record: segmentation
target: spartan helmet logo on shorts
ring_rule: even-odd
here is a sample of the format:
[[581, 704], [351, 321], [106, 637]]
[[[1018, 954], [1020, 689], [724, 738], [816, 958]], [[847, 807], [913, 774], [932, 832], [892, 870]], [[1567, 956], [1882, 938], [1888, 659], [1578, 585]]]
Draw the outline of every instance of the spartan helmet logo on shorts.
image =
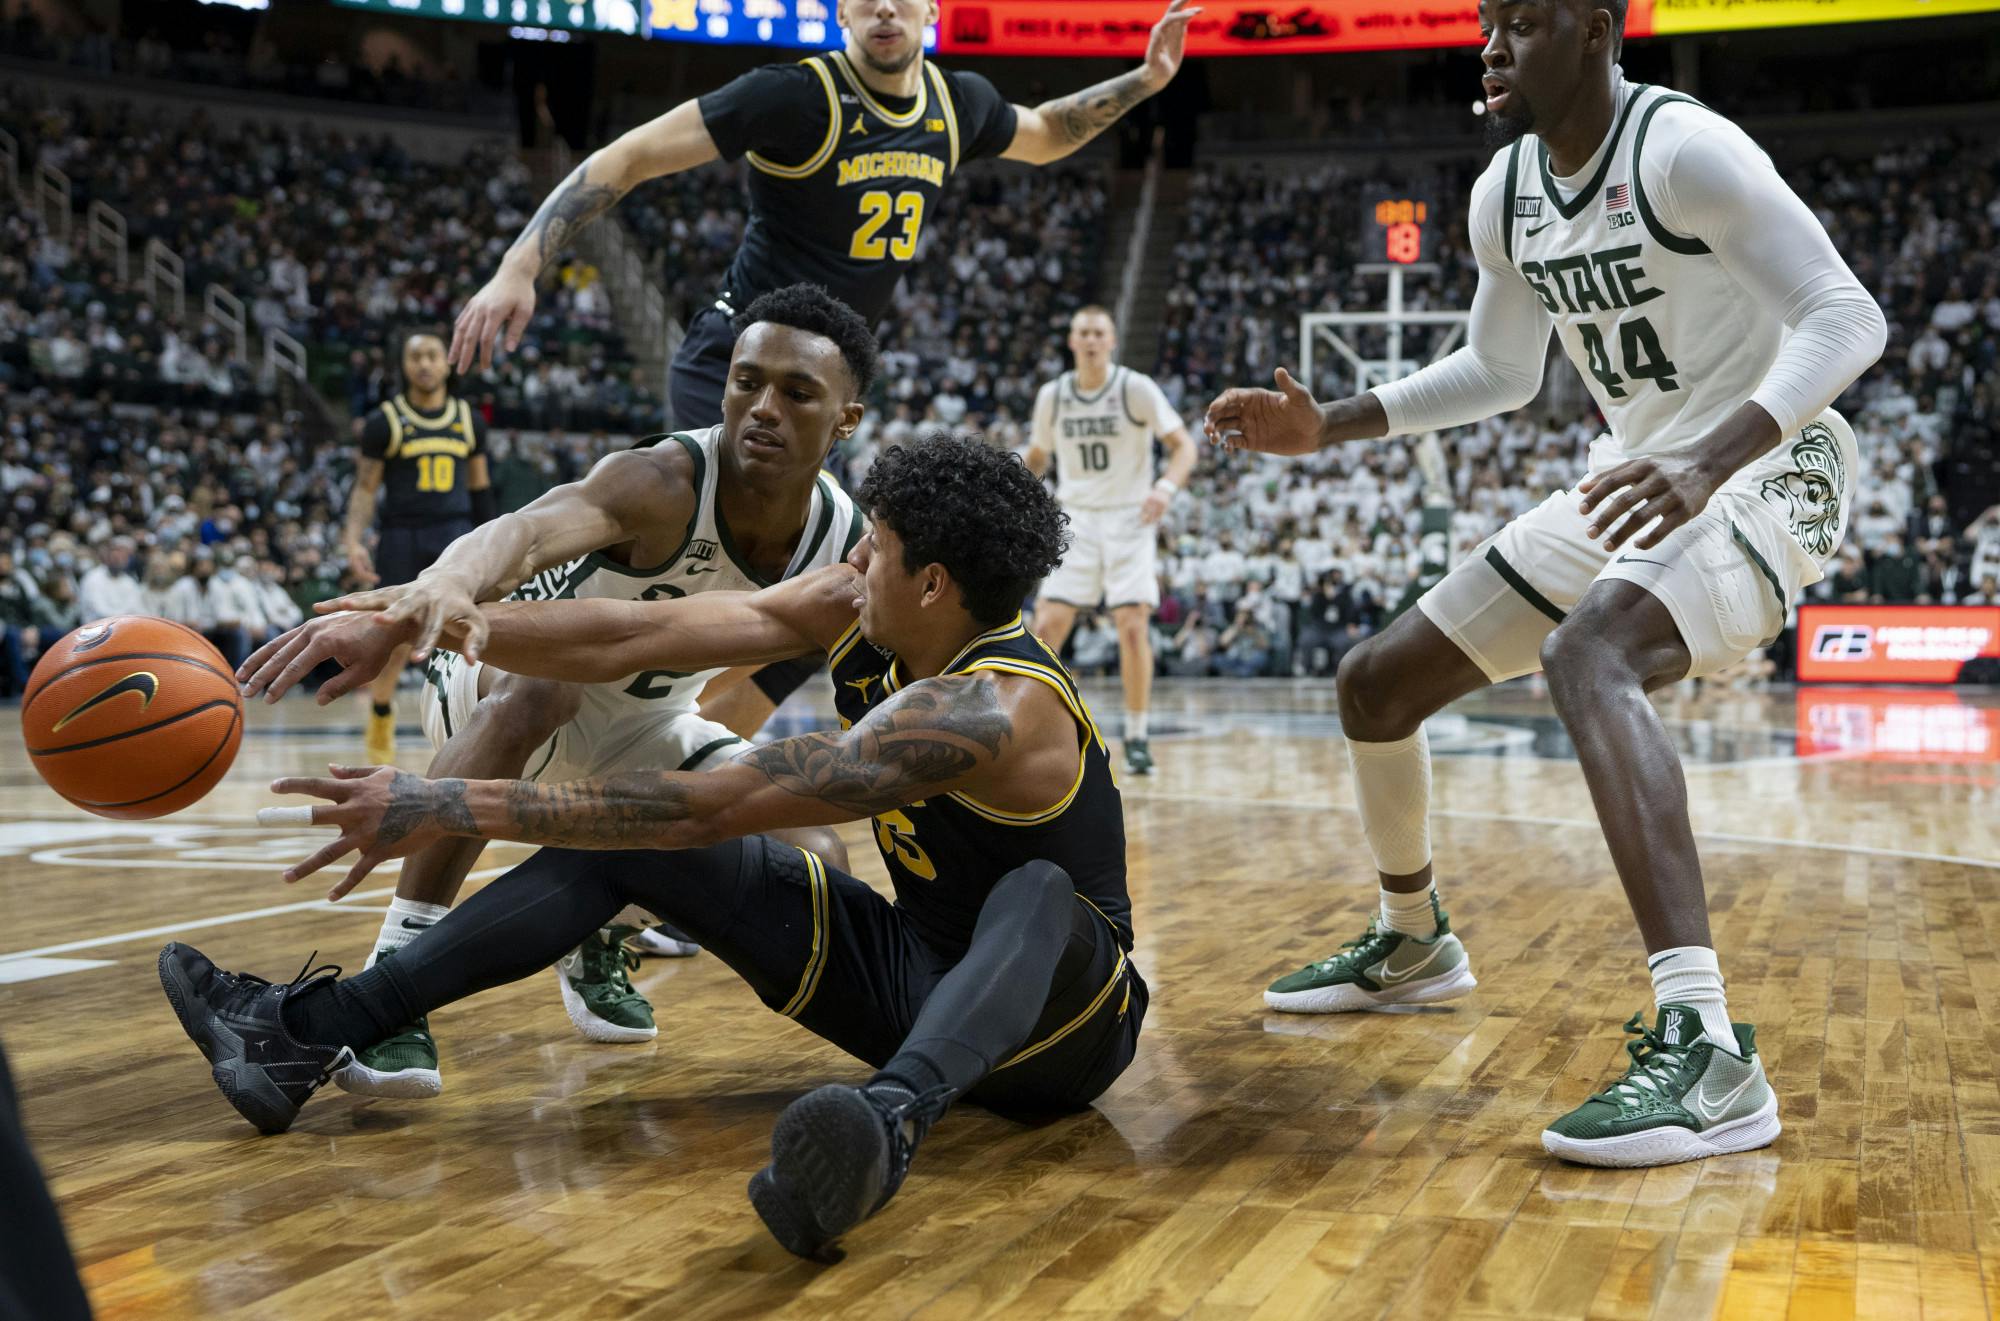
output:
[[1762, 497], [1783, 507], [1787, 522], [1803, 549], [1815, 557], [1829, 556], [1835, 548], [1841, 519], [1840, 499], [1847, 483], [1843, 460], [1831, 429], [1823, 423], [1815, 422], [1804, 427], [1791, 450], [1795, 470], [1766, 479], [1759, 488]]

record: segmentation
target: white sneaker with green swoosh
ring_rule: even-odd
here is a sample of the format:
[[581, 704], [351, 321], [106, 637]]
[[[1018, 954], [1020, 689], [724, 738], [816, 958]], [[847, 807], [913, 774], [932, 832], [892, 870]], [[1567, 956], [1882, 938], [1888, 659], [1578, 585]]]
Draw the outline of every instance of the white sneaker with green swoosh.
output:
[[1588, 1165], [1622, 1167], [1664, 1165], [1768, 1146], [1781, 1132], [1775, 1093], [1768, 1083], [1750, 1025], [1734, 1024], [1735, 1052], [1703, 1035], [1698, 1011], [1688, 1006], [1666, 1005], [1650, 1029], [1636, 1013], [1625, 1026], [1638, 1039], [1626, 1044], [1631, 1063], [1621, 1080], [1554, 1122], [1542, 1135], [1544, 1148], [1560, 1158]]
[[1267, 1007], [1297, 1013], [1331, 1013], [1370, 1009], [1393, 1004], [1424, 1004], [1455, 998], [1476, 987], [1464, 946], [1451, 931], [1447, 915], [1432, 902], [1437, 928], [1428, 940], [1389, 930], [1373, 919], [1361, 938], [1344, 943], [1340, 951], [1274, 982], [1265, 993]]

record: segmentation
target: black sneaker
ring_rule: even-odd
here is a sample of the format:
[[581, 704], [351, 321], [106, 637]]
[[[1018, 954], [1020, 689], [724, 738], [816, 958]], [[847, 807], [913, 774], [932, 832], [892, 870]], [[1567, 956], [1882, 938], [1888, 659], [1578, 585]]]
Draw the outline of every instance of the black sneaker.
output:
[[283, 1021], [282, 1008], [288, 994], [338, 976], [339, 968], [303, 970], [290, 984], [275, 985], [255, 976], [222, 971], [194, 948], [173, 942], [161, 950], [158, 965], [161, 984], [184, 1030], [212, 1065], [212, 1077], [228, 1101], [262, 1133], [273, 1134], [287, 1130], [308, 1098], [354, 1057], [351, 1048], [308, 1045], [294, 1038]]
[[1126, 764], [1129, 772], [1138, 776], [1146, 776], [1152, 774], [1155, 764], [1150, 752], [1148, 739], [1126, 739], [1124, 743]]
[[797, 1255], [826, 1263], [838, 1262], [844, 1254], [832, 1245], [839, 1236], [882, 1208], [901, 1186], [917, 1144], [947, 1106], [954, 1092], [942, 1086], [911, 1097], [899, 1089], [826, 1085], [794, 1101], [779, 1117], [772, 1139], [772, 1162], [750, 1179], [749, 1196], [757, 1213], [781, 1244]]

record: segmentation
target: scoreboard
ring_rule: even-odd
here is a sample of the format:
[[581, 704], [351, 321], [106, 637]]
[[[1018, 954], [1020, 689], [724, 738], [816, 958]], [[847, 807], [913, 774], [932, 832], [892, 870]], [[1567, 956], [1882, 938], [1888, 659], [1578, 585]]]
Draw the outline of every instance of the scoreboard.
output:
[[[334, 0], [353, 9], [585, 33], [613, 33], [669, 40], [822, 49], [842, 45], [835, 0]], [[1294, 54], [1479, 45], [1480, 39], [1475, 0], [1201, 0], [1201, 14], [1188, 26], [1189, 55]], [[926, 49], [943, 54], [1139, 57], [1165, 0], [940, 0], [941, 23], [926, 32]], [[1625, 35], [1635, 37], [2000, 11], [2000, 0], [1630, 0]]]

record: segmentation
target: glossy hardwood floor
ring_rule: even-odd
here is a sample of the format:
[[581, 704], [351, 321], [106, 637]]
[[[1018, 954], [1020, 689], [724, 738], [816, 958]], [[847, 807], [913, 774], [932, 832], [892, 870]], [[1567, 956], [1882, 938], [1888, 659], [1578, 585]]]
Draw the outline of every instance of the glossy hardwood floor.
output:
[[[593, 1047], [571, 1033], [547, 975], [440, 1012], [447, 1092], [433, 1103], [362, 1102], [329, 1087], [285, 1137], [259, 1138], [225, 1106], [157, 989], [153, 955], [167, 938], [190, 940], [225, 965], [286, 979], [312, 954], [358, 966], [378, 922], [386, 881], [334, 908], [275, 879], [314, 832], [261, 832], [247, 824], [267, 777], [360, 753], [345, 720], [302, 703], [259, 711], [230, 780], [195, 811], [156, 824], [103, 823], [67, 809], [34, 780], [9, 729], [0, 749], [0, 1019], [37, 1144], [104, 1318], [1052, 1317], [1986, 1317], [2000, 1295], [2000, 698], [1707, 694], [1663, 703], [1681, 740], [1733, 1011], [1757, 1025], [1786, 1129], [1772, 1149], [1654, 1171], [1587, 1171], [1545, 1158], [1538, 1130], [1618, 1070], [1624, 1018], [1649, 1001], [1641, 951], [1564, 737], [1531, 683], [1473, 700], [1435, 723], [1438, 875], [1481, 982], [1466, 1000], [1422, 1011], [1302, 1019], [1264, 1012], [1265, 982], [1357, 934], [1374, 894], [1326, 685], [1205, 685], [1163, 688], [1155, 778], [1126, 785], [1140, 963], [1155, 992], [1139, 1059], [1092, 1113], [1031, 1129], [963, 1108], [934, 1131], [902, 1193], [829, 1268], [794, 1260], [766, 1236], [743, 1196], [782, 1104], [822, 1081], [857, 1077], [857, 1066], [760, 1005], [714, 958], [647, 962], [639, 977], [664, 1025], [654, 1044]], [[407, 726], [404, 765], [427, 759]]]

